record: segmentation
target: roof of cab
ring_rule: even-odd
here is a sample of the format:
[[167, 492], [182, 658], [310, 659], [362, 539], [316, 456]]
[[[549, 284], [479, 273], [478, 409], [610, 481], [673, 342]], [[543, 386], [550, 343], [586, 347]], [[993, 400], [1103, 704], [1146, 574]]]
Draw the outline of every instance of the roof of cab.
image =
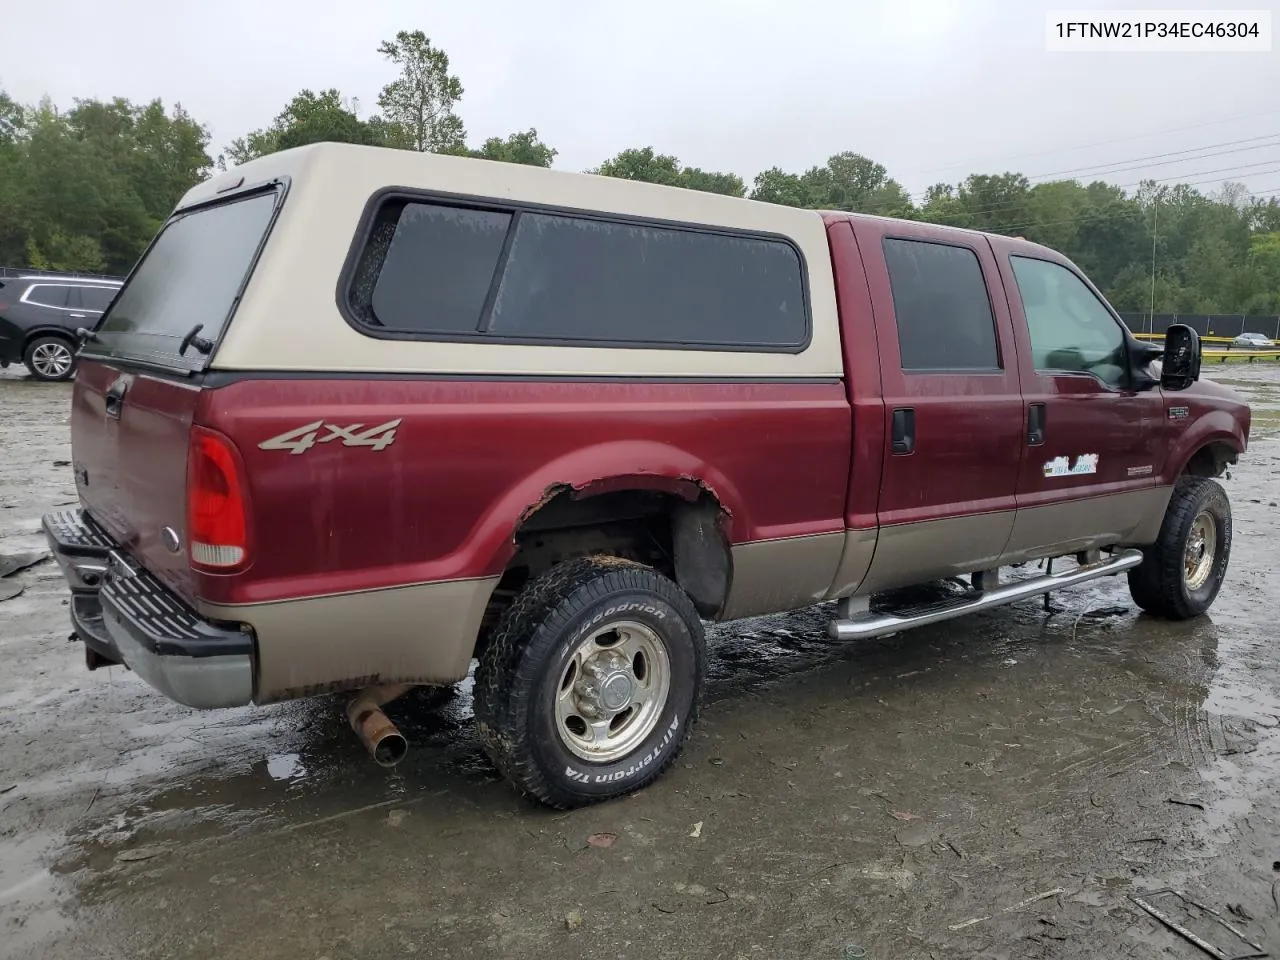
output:
[[1014, 236], [955, 225], [941, 224], [929, 221], [920, 221], [903, 218], [864, 213], [833, 210], [821, 210], [824, 221], [828, 223], [844, 221], [874, 221], [884, 223], [899, 223], [925, 227], [932, 233], [942, 236], [950, 235], [969, 238], [980, 237], [998, 238], [1003, 241], [1014, 244], [1029, 251], [1033, 250], [1050, 253], [1060, 256], [1058, 252], [1021, 236]]
[[179, 208], [215, 199], [221, 194], [284, 177], [299, 178], [338, 167], [359, 174], [354, 189], [376, 182], [388, 187], [460, 193], [463, 186], [472, 197], [518, 200], [579, 209], [644, 215], [707, 225], [742, 226], [790, 234], [797, 230], [810, 231], [820, 212], [682, 188], [602, 176], [480, 159], [379, 147], [324, 142], [278, 152], [245, 163], [192, 187], [179, 203]]

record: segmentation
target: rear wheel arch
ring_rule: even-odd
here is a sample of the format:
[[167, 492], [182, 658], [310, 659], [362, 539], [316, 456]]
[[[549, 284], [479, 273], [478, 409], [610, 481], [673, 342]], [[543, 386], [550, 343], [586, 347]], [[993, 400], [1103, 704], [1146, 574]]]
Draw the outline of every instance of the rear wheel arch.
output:
[[713, 491], [691, 479], [646, 477], [615, 477], [576, 488], [560, 484], [522, 514], [511, 538], [514, 549], [486, 610], [477, 649], [481, 652], [503, 613], [524, 587], [558, 564], [588, 556], [618, 557], [648, 566], [674, 581], [687, 594], [701, 616], [712, 617], [724, 605], [732, 578], [732, 559], [728, 527], [731, 516]]
[[31, 329], [25, 332], [23, 343], [24, 349], [37, 339], [45, 337], [56, 337], [65, 341], [74, 348], [78, 346], [76, 333], [65, 328], [57, 326], [47, 326]]

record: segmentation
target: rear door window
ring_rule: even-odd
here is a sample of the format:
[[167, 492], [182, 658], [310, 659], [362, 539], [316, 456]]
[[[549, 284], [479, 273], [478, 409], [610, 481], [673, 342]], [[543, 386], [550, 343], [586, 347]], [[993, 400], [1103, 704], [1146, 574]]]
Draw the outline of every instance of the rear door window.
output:
[[110, 357], [199, 370], [207, 359], [193, 349], [179, 355], [180, 342], [199, 324], [199, 337], [216, 342], [223, 332], [272, 219], [279, 195], [273, 190], [204, 207], [177, 216], [166, 225], [104, 317], [96, 332], [100, 342], [92, 352]]
[[79, 288], [80, 304], [87, 311], [99, 313], [104, 312], [119, 289], [115, 287], [84, 286]]
[[29, 288], [24, 298], [25, 302], [63, 309], [67, 308], [71, 289], [68, 285], [46, 284], [36, 284]]
[[902, 370], [909, 371], [961, 372], [1001, 369], [994, 316], [978, 256], [968, 247], [925, 241], [885, 238], [884, 247], [898, 331]]

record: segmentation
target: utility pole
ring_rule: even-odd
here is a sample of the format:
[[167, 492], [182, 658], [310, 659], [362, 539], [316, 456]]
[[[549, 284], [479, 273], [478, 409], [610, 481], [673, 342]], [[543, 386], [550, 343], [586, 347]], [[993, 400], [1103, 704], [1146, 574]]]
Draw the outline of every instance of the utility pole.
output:
[[1154, 332], [1154, 315], [1156, 284], [1156, 249], [1158, 218], [1158, 195], [1153, 194], [1153, 229], [1152, 252], [1151, 283], [1150, 309], [1149, 318], [1149, 332]]

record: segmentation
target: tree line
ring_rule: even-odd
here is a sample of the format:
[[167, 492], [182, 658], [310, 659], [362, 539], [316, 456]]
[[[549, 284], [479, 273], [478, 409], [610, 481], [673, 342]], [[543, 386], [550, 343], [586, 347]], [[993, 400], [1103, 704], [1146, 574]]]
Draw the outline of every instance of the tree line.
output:
[[[212, 156], [210, 131], [178, 104], [167, 109], [161, 99], [139, 104], [123, 99], [78, 99], [64, 110], [47, 101], [21, 105], [0, 89], [0, 265], [125, 274], [185, 191], [214, 172], [269, 153], [320, 141], [339, 141], [550, 167], [558, 153], [531, 128], [471, 145], [458, 109], [465, 91], [446, 54], [420, 31], [403, 31], [379, 46], [391, 78], [377, 97], [377, 111], [363, 116], [361, 105], [336, 89], [299, 91], [263, 129], [249, 131]], [[775, 167], [759, 173], [749, 185], [737, 174], [685, 166], [678, 158], [645, 146], [624, 150], [588, 172], [800, 207], [871, 213], [1022, 236], [1055, 248], [1079, 263], [1121, 312], [1146, 312], [1154, 302], [1156, 312], [1280, 314], [1280, 198], [1252, 196], [1236, 183], [1206, 193], [1195, 186], [1148, 180], [1127, 188], [1098, 180], [1032, 178], [1020, 173], [974, 174], [957, 183], [939, 183], [914, 197], [875, 160], [848, 150], [799, 173]]]

